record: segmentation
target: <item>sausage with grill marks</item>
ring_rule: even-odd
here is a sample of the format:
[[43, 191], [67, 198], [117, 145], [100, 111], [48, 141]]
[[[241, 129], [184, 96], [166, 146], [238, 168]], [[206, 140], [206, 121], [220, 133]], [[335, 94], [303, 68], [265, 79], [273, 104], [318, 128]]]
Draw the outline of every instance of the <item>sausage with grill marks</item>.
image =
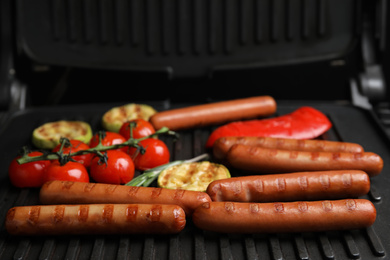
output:
[[14, 207], [9, 210], [6, 217], [5, 227], [8, 232], [13, 235], [64, 235], [87, 234], [172, 234], [180, 232], [186, 226], [186, 217], [183, 209], [175, 205], [147, 204], [94, 204], [90, 205], [62, 205], [26, 206]]
[[159, 112], [152, 116], [149, 121], [151, 122], [155, 129], [159, 129], [163, 127], [167, 127], [173, 131], [206, 126], [215, 125], [231, 121], [254, 118], [262, 116], [263, 117], [275, 114], [277, 106], [275, 100], [269, 96], [257, 96], [247, 98], [225, 101], [199, 105], [175, 109]]
[[64, 181], [52, 181], [46, 183], [41, 187], [40, 194], [40, 201], [44, 204], [90, 204], [105, 203], [126, 204], [130, 203], [147, 204], [155, 203], [160, 204], [178, 205], [183, 208], [187, 216], [191, 215], [194, 209], [203, 203], [211, 200], [207, 193], [203, 192], [184, 190], [179, 190], [150, 187], [141, 187], [118, 185], [98, 183], [87, 183]]
[[342, 152], [318, 152], [294, 151], [257, 147], [239, 144], [236, 144], [232, 146], [227, 155], [227, 161], [231, 166], [235, 168], [252, 172], [265, 173], [281, 173], [307, 171], [345, 170], [361, 170], [366, 172], [371, 177], [378, 175], [382, 171], [383, 165], [383, 159], [378, 155], [371, 152], [352, 153]]
[[349, 198], [356, 198], [367, 194], [370, 189], [370, 180], [368, 174], [362, 171], [354, 170], [346, 170], [342, 171], [327, 171], [303, 172], [280, 174], [262, 175], [235, 177], [226, 179], [216, 180], [212, 182], [208, 185], [207, 192], [213, 201], [255, 202], [274, 202], [308, 200], [342, 199]]
[[304, 201], [279, 203], [246, 203], [224, 202], [214, 202], [206, 203], [196, 209], [192, 218], [195, 225], [199, 228], [205, 230], [224, 233], [277, 233], [300, 232], [313, 232], [358, 229], [370, 226], [375, 222], [376, 216], [376, 210], [374, 206], [370, 201], [363, 199], [345, 199], [347, 200], [325, 201], [318, 201], [308, 202]]
[[263, 137], [247, 136], [249, 137], [239, 137], [233, 136], [231, 137], [222, 137], [216, 140], [213, 145], [213, 154], [216, 159], [221, 160], [225, 158], [230, 148], [235, 144], [240, 144], [252, 146], [257, 146], [265, 148], [279, 149], [284, 150], [309, 151], [316, 152], [365, 152], [362, 146], [356, 143], [344, 142], [321, 140], [310, 140], [287, 139], [283, 138]]

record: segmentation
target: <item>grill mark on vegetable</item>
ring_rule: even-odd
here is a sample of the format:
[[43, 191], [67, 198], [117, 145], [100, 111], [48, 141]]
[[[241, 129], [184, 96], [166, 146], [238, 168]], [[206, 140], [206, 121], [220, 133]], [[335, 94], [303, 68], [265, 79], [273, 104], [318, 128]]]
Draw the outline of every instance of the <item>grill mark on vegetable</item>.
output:
[[105, 223], [109, 223], [111, 222], [113, 217], [114, 205], [108, 204], [103, 207], [102, 218], [103, 222]]
[[160, 220], [162, 213], [162, 206], [160, 205], [153, 205], [153, 206], [150, 210], [146, 217], [151, 222], [156, 222], [160, 221]]
[[332, 211], [333, 205], [330, 201], [323, 201], [322, 203], [322, 207], [325, 212], [329, 212]]
[[302, 176], [298, 178], [298, 180], [299, 186], [301, 190], [307, 190], [308, 186], [308, 181], [306, 176]]
[[298, 210], [303, 213], [303, 212], [307, 212], [308, 210], [308, 206], [306, 202], [299, 202], [297, 206]]
[[342, 182], [344, 187], [351, 187], [352, 185], [352, 178], [351, 174], [344, 174], [341, 176]]
[[320, 178], [320, 182], [322, 186], [323, 189], [326, 190], [330, 187], [330, 183], [329, 176], [327, 175], [321, 175]]
[[284, 211], [284, 205], [281, 203], [274, 203], [274, 207], [276, 212], [279, 213], [283, 213]]
[[63, 219], [64, 218], [65, 206], [59, 205], [60, 206], [56, 206], [53, 213], [53, 223], [55, 224], [61, 222]]
[[135, 222], [137, 218], [138, 210], [138, 206], [136, 205], [129, 205], [126, 209], [126, 221], [129, 222]]
[[105, 193], [109, 193], [107, 194], [113, 193], [118, 186], [119, 185], [107, 185], [105, 191]]
[[36, 225], [38, 223], [40, 212], [41, 207], [39, 206], [32, 206], [30, 209], [29, 213], [28, 214], [28, 222], [33, 225]]
[[277, 178], [276, 181], [277, 190], [280, 192], [285, 190], [286, 189], [286, 185], [285, 180], [284, 178]]
[[208, 165], [206, 171], [207, 172], [212, 172], [212, 175], [216, 175], [214, 174], [217, 173], [219, 169], [220, 166], [216, 164], [208, 163]]
[[136, 110], [134, 111], [137, 115], [137, 117], [141, 117], [142, 115], [142, 110], [140, 105], [136, 104], [134, 108]]
[[121, 118], [127, 118], [127, 116], [126, 109], [124, 107], [120, 107], [119, 109], [119, 113]]
[[136, 195], [140, 187], [136, 186], [128, 186], [128, 195], [131, 197], [137, 196]]
[[356, 208], [356, 201], [352, 199], [348, 199], [344, 202], [346, 203], [346, 208], [350, 211], [354, 211]]
[[183, 198], [185, 191], [186, 190], [178, 189], [176, 191], [175, 189], [174, 198], [175, 200], [179, 200]]
[[91, 190], [97, 185], [94, 183], [87, 183], [84, 187], [84, 192], [88, 192], [87, 193], [91, 192]]
[[152, 198], [156, 198], [159, 197], [162, 191], [162, 188], [156, 188], [152, 190], [151, 198], [152, 196]]
[[89, 212], [89, 206], [87, 205], [82, 205], [79, 207], [78, 214], [78, 221], [81, 222], [86, 222], [88, 218]]

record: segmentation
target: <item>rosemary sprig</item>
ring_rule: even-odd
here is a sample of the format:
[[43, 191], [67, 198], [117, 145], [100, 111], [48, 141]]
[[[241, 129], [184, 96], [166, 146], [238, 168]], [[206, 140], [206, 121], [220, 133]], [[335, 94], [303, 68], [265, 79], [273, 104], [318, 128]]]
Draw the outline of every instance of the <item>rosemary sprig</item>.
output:
[[160, 173], [164, 170], [168, 168], [178, 164], [195, 162], [208, 159], [209, 158], [209, 154], [205, 153], [191, 159], [185, 160], [179, 160], [173, 161], [163, 165], [144, 171], [144, 173], [134, 178], [129, 182], [124, 185], [127, 186], [141, 186], [145, 187], [149, 186], [152, 182], [156, 180]]

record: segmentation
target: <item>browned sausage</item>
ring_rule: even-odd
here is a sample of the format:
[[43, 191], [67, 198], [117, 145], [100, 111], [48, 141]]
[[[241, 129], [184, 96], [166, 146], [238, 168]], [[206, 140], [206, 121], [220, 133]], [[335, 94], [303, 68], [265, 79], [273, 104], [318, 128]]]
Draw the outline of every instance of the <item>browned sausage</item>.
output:
[[44, 184], [41, 188], [40, 193], [40, 201], [44, 204], [88, 204], [105, 203], [126, 204], [131, 203], [148, 204], [152, 203], [178, 205], [183, 208], [187, 215], [190, 216], [195, 208], [205, 202], [212, 201], [207, 193], [203, 192], [183, 190], [178, 190], [150, 187], [141, 187], [95, 183], [89, 183], [62, 181], [53, 181]]
[[159, 112], [152, 116], [150, 120], [155, 129], [159, 129], [165, 126], [174, 131], [179, 130], [225, 123], [231, 121], [268, 116], [274, 114], [276, 111], [276, 102], [271, 96], [258, 96], [257, 97], [253, 97], [234, 100], [211, 103], [175, 109]]
[[371, 152], [354, 153], [340, 152], [320, 152], [292, 151], [257, 147], [239, 144], [236, 144], [232, 146], [227, 155], [227, 161], [232, 167], [253, 172], [264, 173], [281, 173], [305, 171], [347, 170], [360, 170], [364, 171], [372, 177], [377, 175], [382, 171], [383, 165], [383, 159], [378, 155]]
[[213, 201], [257, 202], [272, 202], [308, 200], [318, 200], [335, 199], [356, 198], [364, 195], [368, 193], [370, 189], [370, 181], [369, 177], [365, 172], [356, 170], [346, 170], [342, 171], [331, 171], [303, 172], [280, 174], [251, 176], [235, 177], [227, 179], [216, 180], [208, 185], [207, 192]]
[[6, 230], [13, 235], [55, 235], [78, 234], [137, 234], [142, 233], [155, 234], [161, 234], [178, 233], [186, 226], [186, 217], [183, 209], [175, 205], [147, 204], [92, 204], [90, 205], [72, 205], [28, 206], [13, 207], [8, 211], [5, 224]]
[[327, 201], [270, 203], [247, 203], [225, 202], [214, 202], [206, 203], [195, 210], [192, 218], [195, 225], [200, 229], [217, 232], [228, 233], [275, 233], [298, 232], [311, 232], [341, 230], [356, 229], [362, 228], [370, 226], [375, 222], [376, 216], [376, 210], [374, 206], [370, 201], [362, 199], [349, 199], [345, 200]]
[[213, 146], [213, 154], [216, 159], [221, 160], [225, 158], [230, 148], [235, 144], [241, 144], [275, 149], [288, 150], [310, 151], [317, 152], [365, 152], [362, 146], [356, 143], [320, 140], [307, 140], [287, 139], [283, 138], [261, 137], [257, 137], [249, 136], [247, 137], [222, 137], [216, 140]]

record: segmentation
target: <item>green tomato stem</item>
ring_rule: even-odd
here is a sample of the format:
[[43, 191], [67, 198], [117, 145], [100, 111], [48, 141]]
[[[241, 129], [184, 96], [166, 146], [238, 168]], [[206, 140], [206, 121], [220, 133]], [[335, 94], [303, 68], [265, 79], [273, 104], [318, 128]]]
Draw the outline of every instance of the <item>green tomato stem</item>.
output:
[[[67, 156], [71, 157], [84, 154], [93, 153], [98, 155], [105, 151], [110, 150], [121, 148], [126, 146], [131, 147], [136, 147], [136, 148], [140, 147], [139, 142], [140, 142], [146, 139], [155, 137], [162, 134], [177, 135], [175, 132], [170, 130], [166, 127], [162, 127], [162, 128], [158, 130], [154, 133], [150, 135], [141, 138], [135, 139], [131, 137], [125, 142], [120, 144], [117, 144], [109, 146], [105, 146], [101, 145], [101, 138], [99, 143], [96, 147], [67, 154]], [[56, 153], [46, 153], [42, 155], [38, 156], [31, 157], [26, 154], [19, 158], [17, 161], [20, 164], [37, 161], [44, 160], [56, 160], [60, 159], [62, 152]], [[60, 151], [62, 151], [63, 146], [66, 141], [61, 141], [61, 147]]]

